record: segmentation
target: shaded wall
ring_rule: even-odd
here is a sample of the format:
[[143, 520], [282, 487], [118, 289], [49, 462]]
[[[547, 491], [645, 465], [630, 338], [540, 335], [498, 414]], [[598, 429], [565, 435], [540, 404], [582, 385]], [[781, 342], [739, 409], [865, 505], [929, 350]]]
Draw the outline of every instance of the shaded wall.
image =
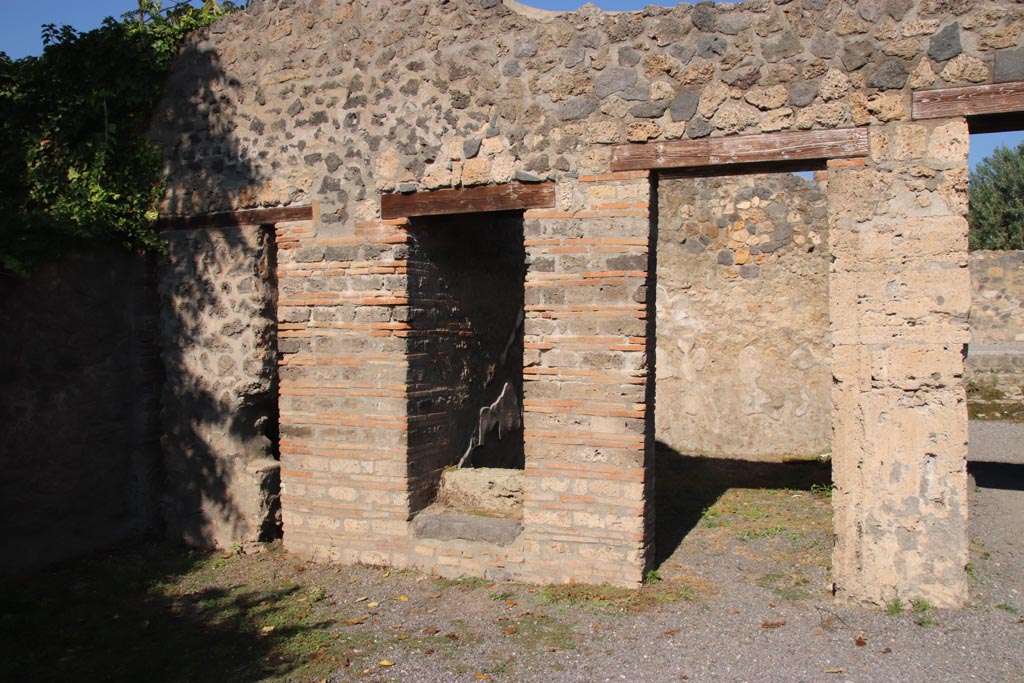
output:
[[828, 325], [828, 256], [825, 192], [817, 183], [789, 173], [736, 176], [665, 179], [659, 185], [656, 425], [658, 442], [682, 453], [757, 459], [812, 457], [828, 451], [830, 443], [831, 348]]
[[274, 241], [267, 229], [249, 226], [209, 230], [187, 230], [166, 232], [169, 254], [159, 267], [160, 325], [160, 350], [166, 376], [162, 397], [162, 442], [165, 475], [163, 497], [168, 537], [199, 546], [226, 546], [265, 539], [277, 534], [279, 470], [276, 458], [278, 436], [274, 264]]
[[156, 303], [151, 266], [146, 260], [113, 248], [77, 254], [42, 270], [26, 281], [0, 281], [0, 396], [0, 469], [0, 519], [5, 520], [0, 540], [0, 574], [12, 574], [72, 557], [158, 528], [159, 455], [157, 418], [160, 368], [156, 352]]

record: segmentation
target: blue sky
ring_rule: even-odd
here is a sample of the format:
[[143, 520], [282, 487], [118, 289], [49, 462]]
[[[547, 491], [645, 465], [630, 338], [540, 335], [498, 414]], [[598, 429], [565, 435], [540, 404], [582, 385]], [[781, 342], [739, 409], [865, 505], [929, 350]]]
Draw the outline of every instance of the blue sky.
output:
[[[120, 17], [124, 13], [137, 7], [137, 0], [0, 0], [0, 49], [13, 58], [17, 58], [40, 53], [42, 49], [41, 26], [45, 24], [70, 25], [80, 30], [87, 30], [98, 27], [106, 16]], [[988, 155], [999, 145], [1014, 146], [1024, 140], [1024, 132], [971, 136], [970, 167], [974, 167], [978, 161]], [[669, 0], [595, 0], [595, 4], [606, 10], [634, 10], [650, 4], [670, 5], [677, 4]], [[526, 0], [525, 4], [546, 9], [563, 10], [575, 9], [584, 3], [579, 0]], [[173, 4], [174, 0], [165, 0], [165, 5]], [[201, 0], [194, 0], [194, 4], [201, 4]]]
[[[80, 30], [87, 30], [98, 27], [106, 16], [118, 18], [124, 13], [137, 8], [137, 0], [0, 0], [0, 49], [13, 58], [17, 58], [41, 52], [40, 27], [45, 24], [70, 25]], [[673, 5], [678, 3], [668, 0], [596, 0], [595, 4], [606, 10], [636, 10], [648, 5]], [[526, 0], [525, 4], [546, 9], [559, 10], [573, 10], [584, 4], [587, 0]], [[169, 7], [179, 0], [164, 0], [164, 5]], [[193, 0], [193, 4], [202, 5], [201, 0]]]

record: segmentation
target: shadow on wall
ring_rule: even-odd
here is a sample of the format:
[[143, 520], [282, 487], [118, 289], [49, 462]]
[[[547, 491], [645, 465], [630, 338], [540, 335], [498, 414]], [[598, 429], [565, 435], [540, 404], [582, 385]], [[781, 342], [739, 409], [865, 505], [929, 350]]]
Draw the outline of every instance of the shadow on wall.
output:
[[28, 279], [0, 278], [0, 438], [0, 519], [4, 520], [0, 544], [0, 576], [16, 575], [154, 530], [158, 527], [159, 457], [157, 424], [161, 370], [155, 347], [157, 307], [151, 261], [108, 246], [74, 254], [41, 269]]
[[[275, 246], [272, 226], [238, 226], [203, 230], [172, 230], [165, 233], [169, 255], [158, 264], [161, 357], [166, 376], [162, 397], [164, 473], [163, 505], [169, 538], [200, 546], [227, 546], [271, 538], [280, 534], [278, 447]], [[152, 137], [163, 146], [168, 168], [177, 170], [161, 211], [171, 215], [194, 215], [251, 207], [265, 178], [227, 122], [244, 118], [236, 108], [245, 99], [237, 81], [226, 76], [216, 54], [197, 39], [181, 53], [152, 126]]]
[[724, 493], [733, 488], [777, 489], [782, 488], [804, 490], [831, 485], [831, 463], [813, 460], [788, 462], [766, 462], [731, 459], [687, 456], [658, 441], [656, 448], [656, 566], [661, 564], [673, 554], [685, 538], [700, 522], [706, 510], [717, 502]]

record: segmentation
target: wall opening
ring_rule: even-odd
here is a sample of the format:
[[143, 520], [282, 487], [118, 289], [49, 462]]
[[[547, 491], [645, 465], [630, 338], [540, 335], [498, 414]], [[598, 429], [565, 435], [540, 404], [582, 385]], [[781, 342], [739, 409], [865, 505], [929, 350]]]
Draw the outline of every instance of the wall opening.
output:
[[658, 562], [668, 559], [720, 498], [753, 495], [774, 489], [827, 490], [830, 483], [831, 415], [831, 344], [829, 328], [829, 257], [827, 219], [827, 173], [822, 162], [665, 173], [659, 177], [656, 235], [656, 405]]
[[413, 219], [411, 224], [408, 262], [410, 322], [408, 380], [409, 404], [409, 493], [413, 514], [437, 499], [439, 485], [448, 473], [484, 469], [521, 470], [524, 466], [523, 418], [523, 339], [525, 260], [522, 212], [501, 212]]
[[1018, 596], [1004, 587], [1024, 582], [1024, 570], [1004, 553], [1024, 502], [1024, 397], [1024, 219], [1024, 136], [1019, 115], [994, 119], [990, 117], [969, 117], [970, 133], [969, 232], [972, 296], [969, 320], [971, 336], [965, 359], [969, 428], [968, 459], [970, 505], [970, 562], [982, 576], [996, 566], [1009, 575], [1004, 582], [977, 581], [971, 586], [974, 598], [1016, 609], [1024, 608]]
[[659, 181], [657, 302], [658, 440], [685, 454], [772, 460], [819, 456], [830, 451], [830, 353], [828, 307], [828, 255], [824, 174], [820, 172], [817, 180], [790, 173], [666, 177]]

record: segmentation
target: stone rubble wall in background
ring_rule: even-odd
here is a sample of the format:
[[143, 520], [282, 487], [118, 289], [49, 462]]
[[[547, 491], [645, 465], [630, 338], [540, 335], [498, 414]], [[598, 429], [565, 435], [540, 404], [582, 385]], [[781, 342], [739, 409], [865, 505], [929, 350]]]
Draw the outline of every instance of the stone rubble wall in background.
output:
[[276, 443], [278, 437], [274, 266], [274, 240], [263, 227], [250, 226], [206, 230], [186, 230], [165, 232], [169, 253], [159, 266], [160, 345], [165, 374], [162, 401], [164, 471], [163, 508], [168, 537], [193, 545], [226, 547], [269, 539], [279, 534], [279, 468]]
[[816, 183], [790, 173], [668, 179], [659, 182], [657, 293], [657, 437], [660, 445], [685, 454], [764, 460], [816, 457], [829, 451], [831, 439], [830, 393], [832, 380], [828, 311], [828, 254], [825, 190]]
[[23, 573], [160, 529], [160, 470], [158, 405], [161, 370], [157, 350], [157, 305], [152, 264], [143, 258], [112, 248], [75, 254], [46, 267], [24, 281], [8, 279], [0, 283], [0, 462], [4, 474], [0, 483], [0, 518], [5, 522], [0, 539], [0, 576]]
[[968, 383], [968, 400], [971, 416], [980, 419], [1024, 419], [1024, 251], [974, 251], [970, 261], [973, 294], [970, 317], [971, 339], [965, 364], [965, 370]]

